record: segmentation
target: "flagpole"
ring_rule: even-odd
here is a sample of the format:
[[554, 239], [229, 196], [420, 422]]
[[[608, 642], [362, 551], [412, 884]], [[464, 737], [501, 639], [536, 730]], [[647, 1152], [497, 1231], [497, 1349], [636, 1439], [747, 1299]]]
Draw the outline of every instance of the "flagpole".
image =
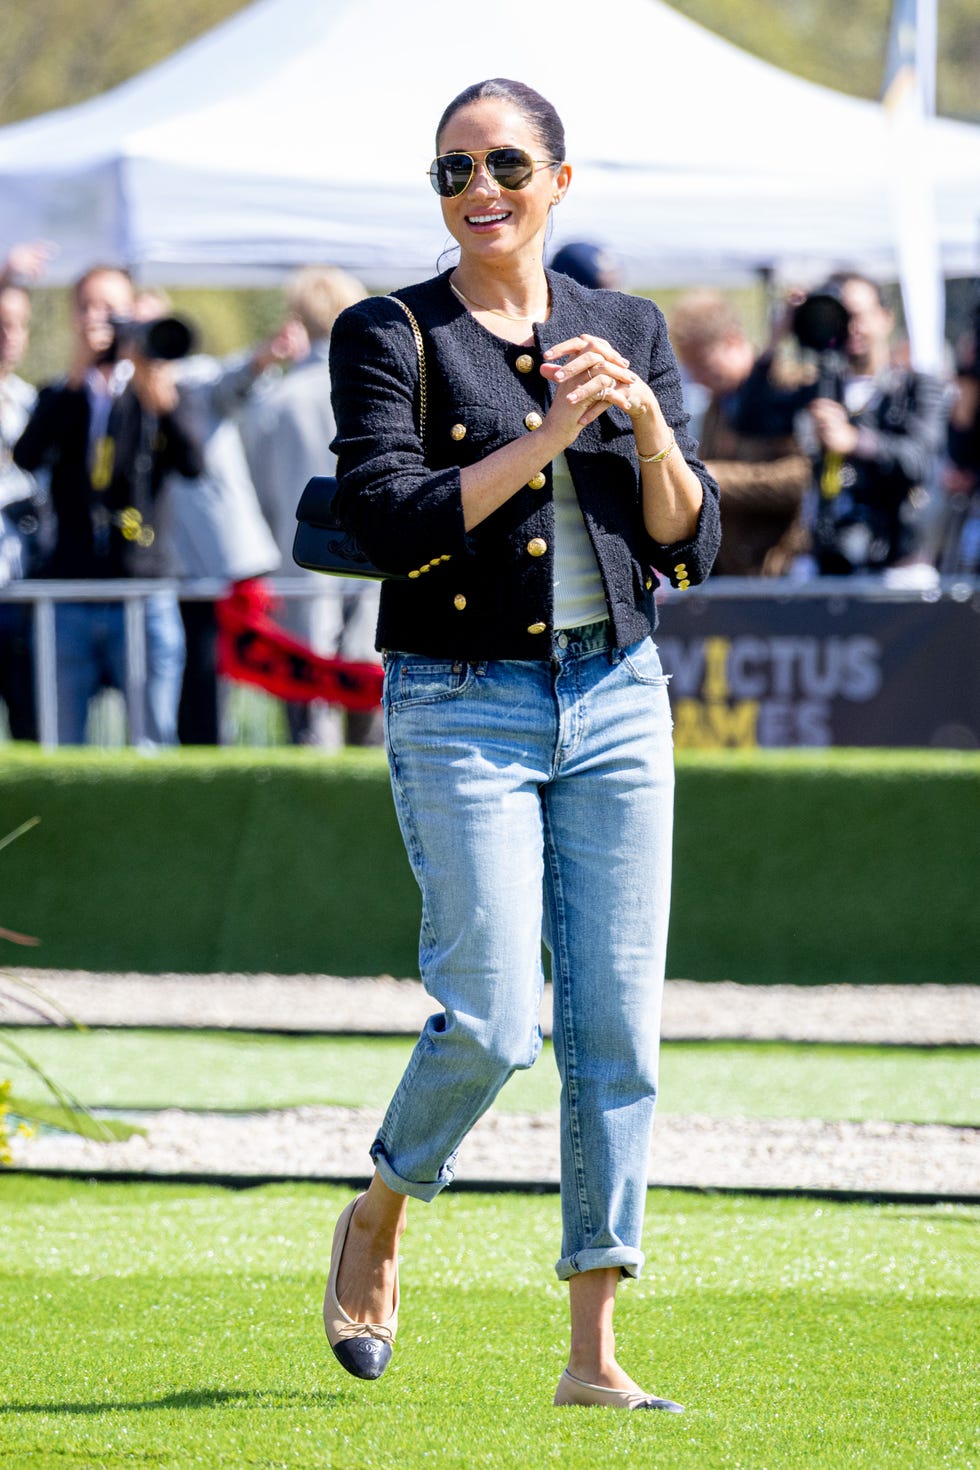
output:
[[942, 372], [944, 352], [944, 289], [939, 250], [933, 166], [929, 148], [929, 124], [935, 110], [937, 35], [937, 0], [894, 0], [881, 101], [886, 115], [899, 277], [913, 367], [921, 371]]

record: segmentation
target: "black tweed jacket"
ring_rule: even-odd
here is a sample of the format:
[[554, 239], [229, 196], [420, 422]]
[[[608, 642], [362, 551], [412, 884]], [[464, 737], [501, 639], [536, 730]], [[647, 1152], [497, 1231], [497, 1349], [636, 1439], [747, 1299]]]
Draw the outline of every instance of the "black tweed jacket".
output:
[[550, 467], [468, 534], [464, 531], [459, 470], [539, 425], [552, 390], [538, 370], [547, 347], [586, 330], [608, 339], [649, 379], [685, 458], [704, 485], [704, 501], [695, 536], [681, 544], [663, 545], [649, 538], [642, 521], [638, 464], [630, 418], [614, 406], [584, 430], [565, 454], [602, 575], [615, 646], [630, 646], [655, 628], [657, 572], [681, 588], [706, 578], [720, 542], [718, 491], [687, 434], [678, 373], [662, 313], [651, 301], [614, 292], [587, 290], [563, 275], [549, 272], [553, 308], [548, 322], [534, 327], [535, 347], [512, 346], [487, 331], [460, 305], [448, 286], [448, 273], [398, 292], [421, 325], [425, 348], [427, 399], [424, 444], [419, 437], [419, 368], [413, 333], [402, 307], [387, 297], [374, 297], [344, 311], [332, 331], [330, 361], [340, 488], [338, 507], [375, 563], [409, 578], [383, 584], [377, 646], [472, 661], [491, 658], [542, 659], [552, 652], [554, 515]]

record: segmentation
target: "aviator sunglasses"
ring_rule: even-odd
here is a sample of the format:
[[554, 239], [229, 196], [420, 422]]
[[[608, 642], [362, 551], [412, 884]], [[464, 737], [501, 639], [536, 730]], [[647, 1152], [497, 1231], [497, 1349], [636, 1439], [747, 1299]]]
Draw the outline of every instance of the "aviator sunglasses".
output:
[[[484, 165], [488, 173], [502, 189], [513, 192], [523, 189], [530, 183], [538, 167], [559, 166], [561, 160], [536, 160], [523, 150], [516, 147], [503, 146], [488, 150], [483, 156]], [[478, 156], [467, 152], [452, 152], [435, 158], [430, 166], [429, 177], [433, 188], [440, 196], [448, 198], [457, 197], [465, 191], [476, 171]]]

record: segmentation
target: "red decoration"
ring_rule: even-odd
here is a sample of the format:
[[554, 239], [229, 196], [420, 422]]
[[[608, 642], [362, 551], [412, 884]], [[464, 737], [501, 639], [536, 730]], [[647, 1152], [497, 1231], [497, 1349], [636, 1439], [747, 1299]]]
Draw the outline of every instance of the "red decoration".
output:
[[308, 702], [318, 699], [356, 711], [370, 711], [380, 703], [383, 678], [381, 665], [321, 656], [280, 627], [269, 614], [277, 602], [269, 588], [259, 578], [235, 583], [227, 596], [216, 604], [218, 631], [218, 669], [223, 676], [257, 686], [282, 699], [294, 702]]

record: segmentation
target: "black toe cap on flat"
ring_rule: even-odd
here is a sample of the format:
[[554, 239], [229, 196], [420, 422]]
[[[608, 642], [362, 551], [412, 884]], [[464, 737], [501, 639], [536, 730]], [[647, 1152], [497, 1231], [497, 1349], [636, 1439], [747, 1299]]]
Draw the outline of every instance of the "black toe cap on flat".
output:
[[342, 1340], [333, 1346], [334, 1355], [346, 1371], [352, 1375], [365, 1380], [375, 1380], [383, 1374], [392, 1357], [392, 1347], [390, 1343], [368, 1337]]
[[636, 1405], [636, 1409], [649, 1410], [659, 1410], [674, 1413], [684, 1413], [683, 1406], [673, 1401], [657, 1398], [651, 1398], [640, 1404]]

